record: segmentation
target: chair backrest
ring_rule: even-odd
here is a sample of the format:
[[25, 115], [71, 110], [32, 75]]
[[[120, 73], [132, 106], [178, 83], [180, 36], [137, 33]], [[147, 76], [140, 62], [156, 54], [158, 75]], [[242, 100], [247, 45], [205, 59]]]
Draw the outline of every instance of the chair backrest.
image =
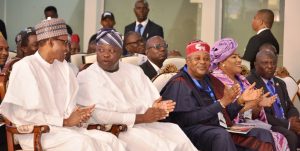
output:
[[85, 53], [76, 53], [78, 54], [71, 55], [71, 60], [70, 58], [71, 63], [72, 63], [79, 68], [80, 66], [81, 64], [82, 66], [83, 62], [82, 56], [88, 55]]
[[9, 55], [8, 58], [13, 58], [18, 54], [14, 51], [9, 51]]
[[158, 76], [152, 81], [155, 86], [159, 92], [162, 90], [162, 89], [173, 76], [177, 74], [178, 73], [163, 73], [165, 74], [161, 74]]
[[160, 92], [162, 89], [171, 78], [178, 73], [178, 71], [177, 67], [173, 64], [168, 64], [164, 66], [161, 69], [161, 71], [159, 75], [155, 76], [152, 80], [152, 81], [154, 85], [157, 89]]
[[134, 65], [137, 65], [138, 67], [140, 59], [138, 56], [127, 56], [129, 57], [124, 57], [119, 60], [126, 63], [129, 63]]
[[90, 66], [91, 64], [92, 66], [92, 63], [89, 63], [81, 65], [80, 70], [79, 68], [79, 72], [84, 70]]
[[1, 103], [4, 98], [4, 96], [6, 92], [9, 78], [10, 74], [11, 71], [14, 64], [15, 63], [21, 59], [19, 58], [14, 58], [16, 59], [12, 59], [6, 63], [0, 74], [0, 100], [1, 98], [0, 103]]
[[251, 69], [250, 66], [250, 62], [246, 60], [243, 60], [242, 58], [242, 65], [246, 66], [248, 68], [246, 69]]
[[292, 101], [294, 100], [296, 95], [297, 95], [299, 88], [296, 82], [292, 77], [288, 76], [283, 78], [277, 77], [281, 79], [285, 82], [287, 88], [288, 94], [290, 98]]
[[89, 54], [82, 56], [82, 58], [83, 64], [92, 63], [93, 63], [97, 61], [97, 57], [95, 53], [91, 54]]
[[163, 66], [164, 66], [168, 64], [173, 64], [178, 68], [176, 69], [181, 69], [186, 63], [186, 62], [185, 58], [179, 57], [176, 57], [172, 58], [168, 58], [163, 62]]

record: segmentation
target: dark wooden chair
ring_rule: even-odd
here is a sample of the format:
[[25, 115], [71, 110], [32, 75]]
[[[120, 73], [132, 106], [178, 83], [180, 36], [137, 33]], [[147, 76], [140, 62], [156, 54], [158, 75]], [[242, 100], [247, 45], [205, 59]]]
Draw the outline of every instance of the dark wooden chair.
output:
[[[43, 133], [47, 133], [51, 130], [50, 129], [48, 125], [39, 125], [33, 126], [33, 127], [32, 131], [24, 133], [20, 132], [18, 129], [18, 127], [14, 126], [12, 122], [5, 118], [0, 116], [0, 123], [4, 121], [6, 128], [6, 135], [8, 151], [13, 151], [22, 149], [21, 148], [20, 144], [15, 144], [14, 135], [15, 134], [20, 134], [18, 135], [27, 134], [33, 134], [34, 136], [33, 145], [34, 143], [34, 151], [41, 151], [43, 150], [41, 144], [41, 137]], [[11, 60], [5, 65], [5, 66], [1, 72], [0, 75], [0, 104], [4, 98], [6, 92], [10, 74], [11, 70], [12, 70], [13, 64], [20, 60], [19, 58]], [[118, 137], [119, 133], [127, 130], [127, 126], [123, 124], [103, 125], [99, 124], [95, 124], [93, 125], [88, 125], [87, 129], [90, 130], [95, 129], [97, 130], [109, 132], [113, 134]]]

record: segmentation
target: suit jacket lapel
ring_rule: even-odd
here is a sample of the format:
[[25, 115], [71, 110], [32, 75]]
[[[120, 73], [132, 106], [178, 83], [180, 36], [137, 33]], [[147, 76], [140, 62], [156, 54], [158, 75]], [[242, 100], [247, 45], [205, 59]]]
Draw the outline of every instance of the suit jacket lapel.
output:
[[149, 31], [152, 25], [152, 22], [149, 20], [144, 30], [142, 37], [145, 37], [147, 39], [149, 36]]
[[151, 76], [155, 75], [153, 76], [157, 75], [157, 73], [155, 69], [149, 61], [147, 59], [146, 63], [148, 70], [148, 71]]
[[129, 28], [131, 28], [130, 31], [134, 31], [135, 33], [136, 22], [132, 23], [132, 26]]
[[278, 79], [274, 78], [272, 79], [274, 79], [274, 83], [275, 85], [274, 86], [279, 99], [280, 99], [281, 104], [285, 112], [286, 111], [286, 107], [288, 105], [284, 103], [287, 103], [284, 101], [284, 97], [283, 92], [281, 86], [278, 81]]
[[[254, 75], [257, 80], [256, 81], [256, 88], [260, 88], [263, 87], [264, 93], [270, 92], [269, 91], [267, 88], [265, 83], [260, 76], [257, 75], [255, 71], [254, 74]], [[272, 113], [274, 113], [274, 110], [272, 106], [270, 107], [266, 107], [263, 109], [267, 110], [271, 110]]]

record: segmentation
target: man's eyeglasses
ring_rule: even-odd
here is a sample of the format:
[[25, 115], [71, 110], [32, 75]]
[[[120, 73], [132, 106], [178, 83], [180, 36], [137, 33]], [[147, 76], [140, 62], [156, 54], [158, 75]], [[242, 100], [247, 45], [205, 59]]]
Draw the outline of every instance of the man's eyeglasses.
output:
[[53, 40], [56, 40], [60, 41], [64, 43], [64, 45], [69, 46], [70, 45], [70, 41], [68, 40], [64, 40], [56, 38]]
[[161, 49], [162, 48], [167, 49], [168, 48], [168, 44], [164, 43], [165, 44], [156, 44], [152, 46], [148, 47], [149, 48]]
[[145, 41], [142, 39], [138, 39], [137, 41], [126, 43], [126, 45], [135, 44], [135, 45], [143, 43]]

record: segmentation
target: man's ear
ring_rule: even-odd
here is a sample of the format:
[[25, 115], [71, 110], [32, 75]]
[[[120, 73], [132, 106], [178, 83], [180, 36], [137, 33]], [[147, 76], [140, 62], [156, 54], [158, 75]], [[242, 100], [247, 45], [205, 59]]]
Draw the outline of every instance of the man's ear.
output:
[[145, 51], [145, 55], [147, 55], [149, 51], [147, 48]]

